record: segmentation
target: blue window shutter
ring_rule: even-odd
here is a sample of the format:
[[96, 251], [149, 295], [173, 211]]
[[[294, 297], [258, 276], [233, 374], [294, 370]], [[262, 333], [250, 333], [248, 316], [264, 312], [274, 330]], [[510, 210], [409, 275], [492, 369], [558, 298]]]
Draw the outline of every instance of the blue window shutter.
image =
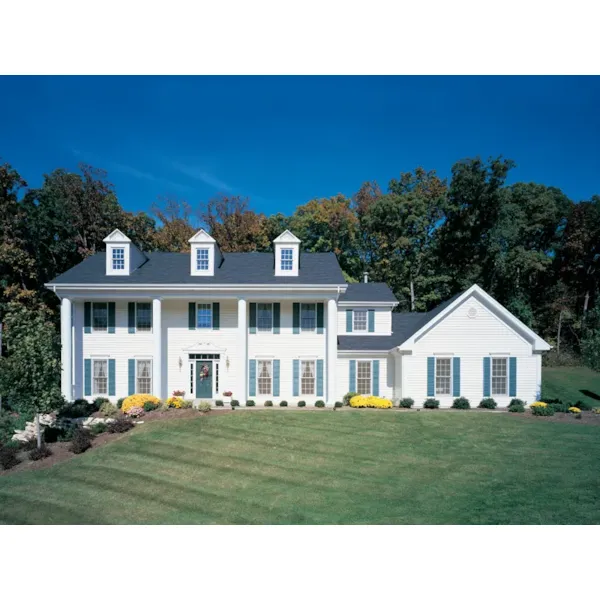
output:
[[435, 393], [435, 357], [427, 357], [427, 397], [434, 397]]
[[352, 332], [353, 326], [353, 313], [352, 309], [346, 309], [346, 332]]
[[276, 358], [273, 362], [273, 397], [279, 397], [280, 393], [280, 360]]
[[299, 396], [299, 375], [300, 367], [299, 363], [300, 363], [299, 359], [293, 359], [293, 396]]
[[317, 327], [317, 334], [324, 334], [324, 303], [317, 303], [316, 307], [317, 311], [316, 315]]
[[249, 361], [249, 396], [256, 396], [256, 372], [257, 362], [254, 358]]
[[129, 302], [128, 305], [128, 333], [132, 334], [135, 333], [135, 303], [133, 302]]
[[461, 393], [460, 390], [461, 385], [460, 384], [460, 376], [461, 378], [460, 369], [460, 357], [453, 357], [453, 365], [452, 369], [453, 381], [453, 397], [459, 397]]
[[379, 360], [373, 360], [372, 365], [372, 392], [374, 396], [379, 396]]
[[257, 307], [256, 303], [250, 303], [249, 308], [249, 334], [256, 334], [257, 322]]
[[512, 398], [517, 396], [517, 357], [509, 357], [509, 394]]
[[109, 302], [108, 305], [108, 333], [115, 333], [115, 303], [113, 302]]
[[483, 357], [483, 397], [489, 397], [491, 393], [490, 376], [490, 367], [491, 361], [490, 357]]
[[300, 332], [300, 303], [293, 303], [293, 334], [299, 334]]
[[89, 302], [85, 302], [84, 305], [84, 333], [91, 333], [91, 303]]
[[115, 370], [116, 372], [115, 363], [115, 359], [109, 359], [108, 364], [108, 396], [116, 396], [116, 391]]
[[280, 334], [280, 314], [281, 312], [280, 307], [280, 303], [273, 303], [273, 333], [276, 334]]
[[356, 392], [356, 360], [349, 360], [349, 392]]
[[91, 363], [91, 359], [84, 359], [84, 396], [90, 396], [92, 387], [91, 382], [91, 368], [92, 370]]
[[374, 332], [375, 330], [375, 312], [373, 309], [369, 309], [368, 312], [368, 332]]
[[324, 363], [323, 359], [318, 359], [316, 366], [316, 396], [323, 396], [323, 371]]
[[188, 305], [188, 329], [191, 330], [195, 330], [196, 328], [196, 303], [191, 301]]
[[128, 395], [135, 394], [135, 359], [128, 359]]
[[214, 302], [212, 306], [213, 326], [213, 330], [219, 330], [220, 326], [220, 303], [218, 302]]

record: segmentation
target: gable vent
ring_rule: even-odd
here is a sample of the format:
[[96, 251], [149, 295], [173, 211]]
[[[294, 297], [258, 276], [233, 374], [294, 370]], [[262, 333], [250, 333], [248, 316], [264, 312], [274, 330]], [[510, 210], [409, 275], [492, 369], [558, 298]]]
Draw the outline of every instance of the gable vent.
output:
[[477, 314], [477, 309], [474, 307], [470, 307], [467, 312], [467, 316], [472, 319], [476, 318]]

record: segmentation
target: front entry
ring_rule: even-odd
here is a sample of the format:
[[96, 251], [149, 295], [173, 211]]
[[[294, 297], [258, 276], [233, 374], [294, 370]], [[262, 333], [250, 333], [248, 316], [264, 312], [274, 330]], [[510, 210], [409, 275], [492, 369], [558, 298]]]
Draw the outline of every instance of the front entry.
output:
[[213, 394], [213, 361], [207, 361], [197, 360], [195, 370], [196, 394], [196, 398], [212, 398]]

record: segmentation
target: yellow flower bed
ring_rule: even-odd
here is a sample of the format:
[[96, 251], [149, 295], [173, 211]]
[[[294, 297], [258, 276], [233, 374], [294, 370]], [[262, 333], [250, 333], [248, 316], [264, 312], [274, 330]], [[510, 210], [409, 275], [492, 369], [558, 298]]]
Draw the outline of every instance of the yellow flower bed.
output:
[[171, 408], [181, 409], [183, 405], [183, 399], [179, 396], [175, 396], [170, 398], [166, 401], [167, 406]]
[[567, 410], [569, 410], [569, 412], [577, 414], [577, 413], [581, 413], [581, 409], [580, 409], [577, 407], [571, 407]]
[[547, 407], [547, 403], [539, 401], [535, 402], [534, 402], [529, 406], [532, 407]]
[[134, 407], [142, 408], [146, 402], [151, 402], [157, 405], [161, 404], [160, 403], [160, 399], [150, 394], [133, 394], [124, 399], [121, 409], [123, 413], [127, 413], [127, 411]]
[[360, 408], [376, 408], [387, 409], [392, 408], [392, 404], [391, 400], [379, 397], [373, 396], [358, 396], [358, 395], [351, 398], [349, 402], [351, 407]]

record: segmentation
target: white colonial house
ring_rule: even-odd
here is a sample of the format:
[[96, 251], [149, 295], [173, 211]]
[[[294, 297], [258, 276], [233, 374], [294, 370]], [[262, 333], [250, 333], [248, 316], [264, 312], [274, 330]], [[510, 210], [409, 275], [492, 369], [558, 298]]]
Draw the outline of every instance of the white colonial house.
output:
[[474, 406], [485, 396], [493, 396], [501, 407], [516, 396], [530, 403], [539, 397], [541, 384], [541, 355], [551, 347], [476, 284], [428, 313], [392, 313], [398, 302], [385, 283], [347, 284], [334, 253], [301, 253], [301, 241], [288, 230], [273, 241], [274, 253], [222, 253], [213, 238], [202, 229], [190, 239], [190, 253], [143, 253], [118, 229], [105, 238], [106, 252], [93, 255], [46, 285], [61, 298], [62, 391], [67, 400], [108, 396], [112, 402], [133, 393], [151, 393], [163, 399], [182, 389], [187, 399], [228, 400], [227, 391], [242, 404], [252, 398], [256, 403], [305, 400], [309, 406], [321, 399], [331, 406], [349, 391], [396, 399], [412, 397], [418, 407], [427, 396], [439, 399], [441, 406], [450, 406], [455, 396], [466, 396]]

